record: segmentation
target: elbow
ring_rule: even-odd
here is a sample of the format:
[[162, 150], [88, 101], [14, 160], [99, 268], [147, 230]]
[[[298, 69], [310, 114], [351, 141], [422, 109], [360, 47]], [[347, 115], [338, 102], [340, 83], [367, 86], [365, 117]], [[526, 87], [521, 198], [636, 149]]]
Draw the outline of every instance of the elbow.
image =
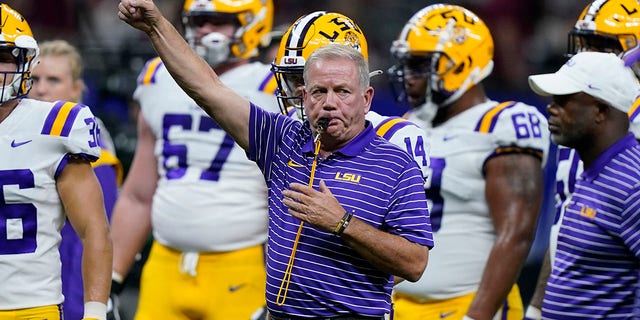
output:
[[530, 230], [521, 230], [521, 232], [517, 232], [503, 235], [497, 238], [494, 244], [494, 248], [498, 248], [515, 256], [523, 263], [529, 253], [529, 252], [534, 240], [534, 232]]
[[410, 264], [409, 268], [406, 273], [401, 277], [410, 282], [415, 282], [419, 280], [422, 276], [425, 271], [428, 264], [429, 250], [427, 247], [424, 247], [419, 256]]
[[411, 275], [404, 277], [404, 279], [410, 282], [417, 282], [421, 277], [424, 271], [424, 268], [423, 270], [419, 272], [415, 272]]

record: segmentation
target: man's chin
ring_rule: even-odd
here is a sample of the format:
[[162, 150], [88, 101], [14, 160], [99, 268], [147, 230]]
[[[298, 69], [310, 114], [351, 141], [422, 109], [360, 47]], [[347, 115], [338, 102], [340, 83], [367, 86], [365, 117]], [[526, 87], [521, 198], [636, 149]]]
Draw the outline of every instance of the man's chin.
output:
[[413, 108], [415, 109], [420, 107], [425, 104], [425, 99], [415, 99], [409, 98], [408, 101], [409, 105]]

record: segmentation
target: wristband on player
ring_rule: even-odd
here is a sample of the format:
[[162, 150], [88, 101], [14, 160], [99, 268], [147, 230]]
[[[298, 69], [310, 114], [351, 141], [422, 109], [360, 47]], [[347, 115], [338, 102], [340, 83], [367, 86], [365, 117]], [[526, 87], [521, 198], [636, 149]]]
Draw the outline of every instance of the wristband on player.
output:
[[94, 301], [90, 301], [84, 304], [84, 312], [83, 319], [86, 320], [106, 320], [107, 306], [103, 303]]
[[119, 295], [123, 290], [124, 288], [124, 277], [118, 273], [114, 271], [112, 271], [111, 292]]
[[530, 305], [530, 306], [527, 307], [524, 320], [541, 320], [542, 318], [541, 310], [538, 308]]

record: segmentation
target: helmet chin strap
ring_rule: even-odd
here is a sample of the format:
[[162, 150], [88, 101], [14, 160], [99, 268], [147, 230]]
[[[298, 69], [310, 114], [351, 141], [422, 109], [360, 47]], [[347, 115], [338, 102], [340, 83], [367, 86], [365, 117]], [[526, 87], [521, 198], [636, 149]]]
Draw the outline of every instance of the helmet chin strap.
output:
[[491, 60], [484, 69], [476, 68], [470, 72], [469, 76], [467, 77], [458, 90], [457, 90], [441, 104], [443, 107], [451, 104], [460, 98], [471, 86], [476, 84], [480, 82], [490, 74], [491, 74], [493, 67], [493, 61]]

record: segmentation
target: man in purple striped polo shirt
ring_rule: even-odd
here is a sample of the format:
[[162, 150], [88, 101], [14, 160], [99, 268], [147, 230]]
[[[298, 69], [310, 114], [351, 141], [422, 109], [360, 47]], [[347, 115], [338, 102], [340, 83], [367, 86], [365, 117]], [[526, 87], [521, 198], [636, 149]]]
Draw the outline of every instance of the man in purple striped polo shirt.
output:
[[269, 224], [266, 297], [271, 319], [329, 318], [356, 319], [384, 319], [391, 311], [391, 292], [393, 275], [412, 281], [418, 281], [425, 269], [433, 242], [421, 171], [411, 156], [400, 148], [377, 136], [365, 118], [373, 97], [373, 89], [369, 84], [369, 68], [361, 53], [347, 46], [331, 45], [316, 50], [305, 65], [303, 99], [308, 120], [303, 123], [281, 114], [265, 112], [222, 84], [213, 70], [192, 51], [172, 25], [160, 13], [152, 1], [122, 0], [119, 6], [119, 18], [148, 34], [158, 53], [178, 84], [243, 147], [262, 170], [269, 188]]
[[640, 91], [640, 86], [632, 71], [614, 53], [582, 52], [574, 56], [556, 73], [529, 76], [529, 85], [538, 95], [553, 96], [553, 102], [548, 106], [550, 135], [555, 143], [575, 149], [583, 161], [584, 171], [576, 182], [574, 192], [567, 204], [558, 234], [557, 247], [551, 272], [546, 288], [542, 308], [542, 319], [634, 319], [634, 302], [638, 289], [640, 266], [640, 146], [629, 130], [629, 119], [627, 115]]

